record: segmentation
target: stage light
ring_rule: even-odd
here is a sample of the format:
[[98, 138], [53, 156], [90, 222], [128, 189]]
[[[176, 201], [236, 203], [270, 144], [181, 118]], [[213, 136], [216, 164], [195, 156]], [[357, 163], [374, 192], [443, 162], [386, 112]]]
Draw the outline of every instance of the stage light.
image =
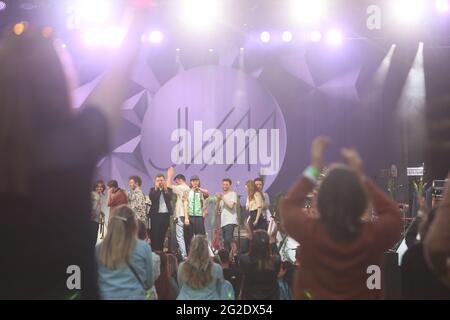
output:
[[22, 35], [25, 30], [27, 26], [25, 22], [21, 22], [14, 25], [13, 30], [14, 34], [18, 36]]
[[126, 33], [124, 29], [119, 27], [109, 27], [104, 30], [104, 44], [109, 47], [114, 48], [119, 48], [122, 43], [126, 35]]
[[218, 20], [220, 10], [219, 1], [217, 0], [180, 0], [180, 6], [179, 4], [181, 19], [188, 27], [203, 31], [210, 31], [213, 27], [214, 23]]
[[391, 2], [395, 20], [402, 24], [411, 24], [419, 22], [424, 12], [424, 0], [394, 0]]
[[83, 40], [86, 45], [90, 47], [96, 47], [101, 45], [103, 40], [103, 36], [101, 30], [97, 29], [92, 29], [85, 31], [83, 35]]
[[342, 43], [343, 37], [342, 32], [337, 29], [331, 29], [327, 34], [327, 39], [329, 43], [330, 44], [334, 46], [338, 45]]
[[291, 12], [295, 21], [302, 23], [313, 23], [317, 22], [324, 17], [325, 13], [326, 6], [324, 0], [291, 0], [291, 6], [289, 6], [289, 12]]
[[322, 38], [322, 35], [320, 31], [316, 30], [310, 33], [310, 40], [313, 42], [320, 42]]
[[161, 32], [156, 30], [151, 32], [149, 37], [150, 41], [151, 42], [157, 44], [157, 43], [161, 43], [163, 39], [163, 36]]
[[209, 51], [210, 53], [214, 52], [214, 49], [210, 48]]
[[266, 43], [270, 42], [271, 38], [271, 36], [269, 32], [265, 31], [260, 34], [260, 38], [261, 42]]
[[103, 47], [101, 46], [112, 48], [118, 48], [122, 43], [125, 37], [126, 33], [123, 28], [117, 27], [108, 27], [106, 28], [96, 28], [90, 29], [84, 32], [83, 36], [83, 40], [85, 44], [91, 47]]
[[50, 38], [53, 34], [53, 29], [51, 27], [47, 26], [42, 29], [41, 33], [44, 38]]
[[291, 42], [293, 37], [292, 33], [288, 31], [284, 31], [282, 34], [282, 40], [285, 42]]
[[74, 6], [74, 8], [72, 9], [81, 20], [89, 23], [100, 24], [105, 22], [111, 16], [112, 12], [112, 1], [108, 0], [79, 0]]
[[396, 48], [396, 44], [392, 44], [388, 52], [385, 57], [382, 61], [374, 76], [373, 83], [376, 87], [377, 89], [382, 87], [382, 86], [385, 82], [392, 63], [392, 58], [394, 54]]
[[7, 6], [5, 2], [4, 1], [0, 1], [0, 11], [5, 10]]
[[241, 47], [240, 50], [242, 52], [246, 49], [243, 47]]
[[436, 9], [440, 12], [445, 13], [449, 11], [449, 1], [447, 0], [436, 0], [435, 3]]

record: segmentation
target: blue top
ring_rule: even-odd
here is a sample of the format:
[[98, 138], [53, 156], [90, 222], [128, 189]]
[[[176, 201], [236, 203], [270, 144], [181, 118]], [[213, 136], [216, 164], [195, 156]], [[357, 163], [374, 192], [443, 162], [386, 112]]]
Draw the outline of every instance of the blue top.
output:
[[[134, 300], [145, 299], [146, 293], [144, 289], [126, 263], [116, 269], [109, 269], [102, 264], [98, 257], [99, 250], [102, 244], [101, 242], [97, 247], [98, 281], [101, 299], [105, 299]], [[134, 253], [133, 254], [130, 262], [142, 281], [146, 284], [147, 288], [151, 288], [154, 284], [153, 273], [153, 268], [151, 248], [145, 241], [137, 240]]]
[[224, 280], [222, 267], [214, 262], [211, 270], [212, 274], [212, 281], [205, 287], [201, 289], [194, 289], [190, 287], [182, 281], [181, 276], [181, 272], [185, 263], [185, 262], [180, 264], [178, 271], [178, 283], [180, 288], [180, 292], [176, 300], [221, 300], [221, 293]]

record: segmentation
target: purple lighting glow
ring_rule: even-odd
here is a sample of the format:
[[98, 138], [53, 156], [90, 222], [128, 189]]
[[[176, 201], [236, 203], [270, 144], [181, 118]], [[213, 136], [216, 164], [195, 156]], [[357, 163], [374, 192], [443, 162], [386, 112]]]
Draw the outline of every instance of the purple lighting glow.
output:
[[5, 2], [4, 1], [0, 1], [0, 11], [5, 10], [7, 6]]

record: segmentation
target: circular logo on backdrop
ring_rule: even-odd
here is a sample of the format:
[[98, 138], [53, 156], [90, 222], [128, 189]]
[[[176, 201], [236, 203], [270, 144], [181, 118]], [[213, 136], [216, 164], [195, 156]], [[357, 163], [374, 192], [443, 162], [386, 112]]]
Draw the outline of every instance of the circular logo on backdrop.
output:
[[245, 181], [264, 175], [266, 189], [272, 184], [282, 165], [286, 149], [286, 128], [283, 116], [277, 103], [271, 94], [259, 84], [257, 80], [240, 71], [228, 67], [212, 66], [202, 66], [181, 73], [166, 83], [155, 95], [145, 115], [142, 125], [141, 149], [147, 171], [152, 176], [160, 172], [165, 172], [171, 165], [175, 166], [176, 173], [184, 174], [189, 182], [191, 176], [196, 175], [200, 177], [202, 185], [213, 193], [221, 190], [222, 178], [231, 178], [236, 191], [243, 193]]

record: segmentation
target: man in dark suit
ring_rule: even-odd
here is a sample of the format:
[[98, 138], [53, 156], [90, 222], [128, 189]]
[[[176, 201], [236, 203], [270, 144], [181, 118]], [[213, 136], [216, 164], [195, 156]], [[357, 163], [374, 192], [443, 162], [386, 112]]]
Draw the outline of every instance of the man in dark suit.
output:
[[171, 203], [173, 195], [172, 189], [168, 188], [163, 174], [158, 174], [155, 178], [155, 187], [151, 188], [149, 195], [152, 204], [150, 210], [151, 227], [150, 238], [153, 251], [163, 251], [163, 248], [166, 234], [169, 226], [170, 218], [173, 212]]

